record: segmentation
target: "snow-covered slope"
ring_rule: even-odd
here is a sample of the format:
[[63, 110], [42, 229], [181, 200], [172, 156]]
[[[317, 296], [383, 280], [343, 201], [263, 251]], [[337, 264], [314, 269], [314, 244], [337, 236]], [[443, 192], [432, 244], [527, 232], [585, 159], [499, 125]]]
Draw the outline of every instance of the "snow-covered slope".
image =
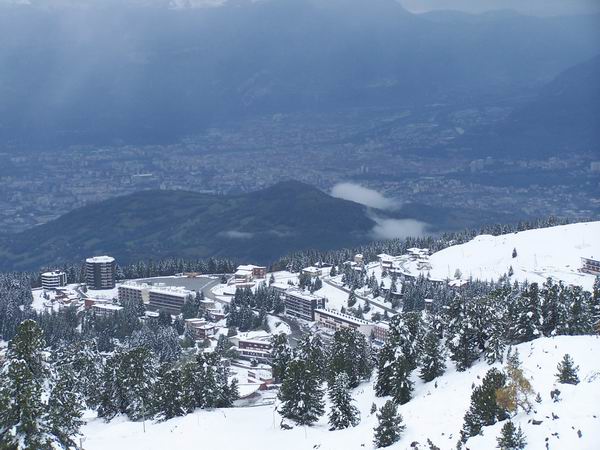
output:
[[[356, 428], [329, 432], [325, 415], [314, 427], [299, 427], [286, 431], [279, 428], [280, 418], [272, 406], [227, 409], [214, 411], [202, 411], [161, 423], [146, 423], [145, 433], [142, 423], [133, 423], [121, 418], [107, 424], [94, 418], [82, 429], [85, 435], [84, 448], [88, 450], [120, 449], [137, 450], [161, 450], [167, 448], [182, 450], [195, 450], [199, 448], [231, 449], [292, 450], [308, 449], [331, 450], [372, 449], [372, 430], [377, 418], [369, 413], [373, 401], [380, 407], [386, 399], [374, 397], [372, 383], [364, 383], [353, 392], [363, 420]], [[523, 428], [529, 443], [528, 449], [544, 449], [546, 437], [552, 450], [597, 450], [600, 446], [600, 338], [590, 336], [545, 338], [518, 345], [525, 372], [531, 380], [534, 389], [543, 399], [540, 404], [535, 404], [536, 412], [529, 415], [519, 414], [515, 419]], [[413, 400], [399, 408], [407, 429], [400, 441], [390, 449], [409, 449], [414, 441], [424, 445], [428, 437], [442, 450], [455, 448], [465, 412], [469, 405], [472, 385], [480, 383], [489, 366], [484, 362], [479, 362], [466, 372], [456, 372], [450, 363], [446, 374], [435, 382], [425, 384], [417, 379]], [[554, 379], [557, 362], [568, 352], [580, 367], [580, 384], [576, 386], [558, 385], [563, 400], [555, 404], [550, 398], [550, 391], [556, 387]], [[468, 447], [472, 450], [493, 449], [501, 424], [484, 429], [484, 435], [470, 440]], [[544, 421], [540, 426], [528, 422], [533, 418]], [[552, 413], [559, 417], [553, 421]]]
[[[481, 235], [464, 244], [453, 246], [436, 253], [430, 257], [432, 268], [430, 272], [431, 277], [441, 279], [454, 278], [455, 270], [459, 268], [463, 278], [496, 279], [509, 271], [511, 265], [514, 272], [513, 279], [521, 281], [542, 282], [548, 277], [563, 281], [568, 284], [580, 285], [590, 291], [595, 277], [577, 271], [581, 266], [581, 257], [591, 257], [600, 258], [600, 222], [596, 222], [581, 223], [531, 230], [499, 236]], [[517, 256], [512, 258], [513, 249], [517, 250]]]

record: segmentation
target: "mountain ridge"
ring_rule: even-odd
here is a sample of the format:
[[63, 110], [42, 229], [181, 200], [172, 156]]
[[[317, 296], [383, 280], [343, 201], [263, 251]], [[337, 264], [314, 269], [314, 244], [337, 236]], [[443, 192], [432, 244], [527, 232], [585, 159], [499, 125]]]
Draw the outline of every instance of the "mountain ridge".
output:
[[143, 191], [88, 205], [70, 212], [52, 221], [14, 235], [6, 236], [0, 247], [0, 268], [6, 270], [22, 270], [80, 260], [93, 254], [108, 253], [124, 263], [142, 259], [158, 259], [166, 257], [199, 258], [222, 257], [237, 259], [251, 258], [255, 261], [266, 263], [289, 251], [304, 249], [308, 246], [327, 248], [361, 244], [370, 240], [369, 233], [376, 223], [367, 216], [367, 208], [356, 203], [331, 197], [314, 187], [294, 181], [286, 181], [256, 192], [224, 196], [184, 191]]

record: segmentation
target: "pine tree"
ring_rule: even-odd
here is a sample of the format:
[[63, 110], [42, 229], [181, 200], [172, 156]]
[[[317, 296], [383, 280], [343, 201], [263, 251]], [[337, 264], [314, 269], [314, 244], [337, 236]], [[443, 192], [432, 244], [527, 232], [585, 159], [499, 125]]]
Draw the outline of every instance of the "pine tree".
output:
[[391, 395], [392, 389], [392, 381], [393, 367], [392, 363], [395, 359], [395, 349], [393, 344], [389, 341], [383, 346], [379, 353], [377, 361], [377, 377], [375, 385], [375, 392], [378, 397], [381, 397]]
[[411, 399], [413, 388], [413, 383], [410, 379], [411, 369], [409, 362], [403, 355], [398, 355], [393, 363], [392, 377], [391, 379], [392, 389], [391, 394], [395, 402], [401, 405], [407, 403]]
[[45, 345], [43, 332], [34, 321], [26, 320], [19, 325], [7, 351], [7, 361], [3, 368], [0, 380], [0, 432], [2, 448], [38, 449], [43, 448], [69, 448], [74, 444], [73, 437], [77, 435], [82, 424], [81, 417], [83, 408], [80, 396], [76, 393], [75, 376], [70, 364], [58, 365], [54, 378], [50, 378], [51, 372], [42, 352]]
[[454, 361], [458, 371], [463, 371], [470, 367], [477, 359], [480, 353], [477, 331], [475, 324], [476, 319], [474, 313], [475, 309], [472, 301], [468, 302], [462, 299], [457, 297], [450, 306], [450, 311], [455, 316], [450, 320], [449, 327], [449, 336], [448, 345], [450, 352], [450, 358]]
[[273, 336], [272, 339], [271, 361], [272, 371], [275, 382], [282, 382], [285, 376], [288, 365], [292, 358], [292, 353], [288, 344], [288, 340], [286, 335], [282, 333]]
[[63, 448], [71, 448], [77, 446], [73, 438], [79, 434], [79, 429], [85, 422], [81, 419], [83, 412], [83, 400], [73, 390], [73, 382], [75, 375], [68, 365], [58, 369], [57, 380], [51, 392], [48, 402], [48, 409], [47, 416], [50, 427], [51, 433]]
[[352, 307], [356, 304], [357, 298], [354, 290], [351, 290], [351, 291], [349, 295], [347, 303], [348, 307]]
[[526, 447], [526, 442], [524, 434], [520, 426], [517, 430], [512, 421], [507, 421], [502, 427], [500, 436], [497, 439], [497, 447], [501, 450], [522, 450]]
[[42, 353], [44, 342], [42, 331], [38, 325], [32, 320], [26, 320], [17, 326], [16, 333], [10, 342], [7, 354], [7, 362], [4, 366], [0, 375], [0, 433], [2, 448], [11, 449], [36, 450], [51, 447], [50, 442], [56, 439], [51, 436], [51, 428], [47, 421], [46, 414], [47, 405], [43, 401], [43, 385], [46, 373]]
[[42, 400], [42, 385], [23, 360], [17, 359], [8, 363], [7, 370], [2, 371], [2, 379], [0, 387], [0, 432], [3, 448], [14, 449], [34, 450], [50, 447], [49, 426], [42, 419], [44, 415], [45, 406]]
[[567, 317], [567, 326], [569, 335], [580, 335], [591, 334], [593, 331], [593, 312], [591, 306], [592, 306], [589, 293], [583, 291], [583, 289], [579, 286], [569, 287], [569, 297]]
[[561, 362], [557, 366], [558, 371], [556, 375], [558, 382], [564, 384], [571, 384], [575, 385], [579, 383], [579, 378], [577, 373], [580, 366], [575, 366], [573, 360], [569, 354], [565, 354]]
[[157, 384], [156, 406], [159, 411], [160, 416], [163, 420], [167, 420], [171, 418], [184, 415], [185, 413], [183, 402], [183, 395], [181, 370], [176, 368], [162, 368], [161, 373], [160, 380]]
[[528, 342], [541, 336], [542, 320], [541, 305], [538, 287], [537, 283], [532, 283], [517, 299], [515, 307], [515, 319], [513, 327], [512, 334], [515, 343]]
[[322, 381], [324, 380], [326, 373], [326, 360], [323, 341], [318, 334], [309, 333], [303, 335], [299, 341], [295, 350], [295, 355], [307, 362], [307, 364], [311, 367], [311, 371]]
[[343, 372], [348, 375], [349, 382], [349, 386], [353, 388], [357, 387], [362, 380], [370, 379], [372, 368], [370, 348], [364, 336], [355, 329], [347, 328], [335, 332], [329, 355], [328, 379], [331, 384], [338, 374]]
[[596, 276], [593, 286], [592, 295], [590, 299], [592, 319], [595, 334], [596, 333], [600, 333], [600, 276]]
[[121, 393], [116, 381], [117, 367], [119, 362], [120, 354], [118, 353], [108, 357], [101, 368], [100, 383], [98, 402], [98, 417], [101, 417], [108, 421], [117, 415], [120, 411], [122, 400], [120, 396]]
[[396, 404], [389, 399], [382, 407], [377, 415], [378, 424], [374, 429], [374, 443], [376, 448], [388, 447], [399, 441], [405, 428], [402, 422], [403, 422], [402, 416], [398, 414]]
[[154, 384], [157, 377], [157, 369], [156, 362], [148, 349], [139, 347], [123, 353], [116, 375], [119, 395], [123, 402], [120, 412], [127, 414], [129, 418], [135, 421], [150, 417], [152, 414]]
[[289, 362], [286, 374], [279, 392], [278, 397], [281, 402], [279, 411], [282, 416], [295, 422], [300, 425], [310, 425], [315, 422], [322, 416], [324, 412], [323, 391], [318, 380], [318, 376], [312, 372], [309, 365], [303, 360], [296, 358]]
[[332, 406], [329, 416], [329, 422], [332, 429], [342, 429], [356, 426], [360, 421], [360, 415], [358, 410], [352, 403], [352, 399], [349, 392], [349, 382], [347, 374], [343, 372], [336, 376], [334, 382], [330, 386], [329, 391], [329, 395]]
[[428, 382], [442, 375], [445, 370], [445, 360], [444, 356], [438, 335], [433, 331], [429, 331], [425, 336], [423, 342], [422, 354], [420, 360], [420, 369], [419, 376], [423, 381]]
[[461, 433], [461, 442], [466, 442], [468, 438], [479, 434], [484, 426], [490, 426], [497, 422], [509, 418], [506, 410], [499, 406], [496, 399], [496, 394], [497, 390], [503, 388], [506, 383], [506, 376], [496, 368], [492, 368], [486, 374], [482, 381], [482, 385], [474, 387], [471, 397], [471, 402], [470, 407], [464, 418], [464, 424]]

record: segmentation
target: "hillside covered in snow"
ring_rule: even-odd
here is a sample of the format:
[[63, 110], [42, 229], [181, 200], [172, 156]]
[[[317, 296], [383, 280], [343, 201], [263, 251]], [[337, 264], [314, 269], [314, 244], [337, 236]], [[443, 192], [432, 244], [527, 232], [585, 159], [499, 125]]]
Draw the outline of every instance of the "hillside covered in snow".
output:
[[[184, 450], [194, 450], [198, 448], [288, 450], [318, 449], [323, 450], [373, 449], [372, 438], [377, 417], [369, 412], [373, 403], [380, 407], [387, 399], [375, 397], [372, 382], [362, 384], [352, 392], [361, 414], [361, 422], [356, 428], [328, 432], [327, 416], [323, 416], [318, 423], [311, 427], [298, 426], [289, 431], [279, 428], [281, 418], [273, 406], [250, 407], [197, 412], [161, 423], [145, 423], [145, 433], [143, 423], [118, 418], [107, 424], [102, 419], [92, 419], [82, 430], [86, 438], [84, 444], [85, 450], [121, 449], [142, 450], [161, 450], [169, 447]], [[528, 449], [544, 449], [547, 441], [551, 450], [594, 450], [600, 447], [600, 338], [593, 336], [562, 336], [554, 338], [543, 338], [516, 346], [520, 353], [525, 375], [531, 380], [534, 391], [540, 394], [542, 401], [534, 404], [534, 410], [528, 415], [521, 412], [513, 420], [522, 427], [528, 442]], [[415, 441], [424, 450], [428, 438], [442, 450], [455, 448], [473, 386], [481, 383], [481, 379], [490, 368], [483, 360], [464, 372], [457, 372], [449, 361], [447, 373], [433, 382], [424, 383], [415, 376], [414, 399], [398, 408], [407, 427], [401, 440], [390, 448], [397, 449], [410, 449]], [[576, 386], [557, 384], [555, 379], [556, 365], [565, 353], [569, 353], [579, 367], [580, 383]], [[503, 423], [484, 428], [483, 435], [471, 438], [465, 446], [472, 450], [486, 450], [495, 448], [498, 434]], [[549, 394], [554, 388], [561, 390], [561, 401], [554, 403]], [[538, 425], [533, 425], [534, 420], [543, 422]]]
[[[511, 266], [513, 271], [512, 280], [542, 283], [549, 277], [571, 284], [580, 285], [587, 290], [591, 290], [595, 277], [580, 272], [582, 257], [600, 259], [600, 222], [596, 221], [529, 230], [500, 236], [481, 235], [464, 244], [453, 246], [433, 254], [430, 258], [431, 268], [430, 273], [431, 277], [441, 279], [454, 278], [457, 268], [464, 279], [471, 277], [483, 280], [496, 280], [503, 275], [509, 273]], [[513, 258], [513, 250], [517, 251]]]

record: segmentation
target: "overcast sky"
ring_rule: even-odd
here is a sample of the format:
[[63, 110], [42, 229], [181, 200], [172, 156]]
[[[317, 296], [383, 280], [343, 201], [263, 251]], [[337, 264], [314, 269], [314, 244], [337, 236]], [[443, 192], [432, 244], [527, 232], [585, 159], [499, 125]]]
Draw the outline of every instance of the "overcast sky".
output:
[[[600, 0], [397, 0], [408, 10], [416, 13], [420, 13], [435, 10], [457, 10], [470, 13], [480, 13], [493, 10], [513, 10], [523, 14], [542, 16], [600, 13]], [[229, 0], [0, 0], [0, 4], [26, 4], [46, 6], [50, 5], [55, 6], [91, 4], [104, 5], [122, 5], [126, 4], [147, 5], [158, 5], [178, 8], [195, 7], [213, 7], [224, 3]], [[248, 0], [252, 1], [270, 1], [268, 0]], [[274, 1], [286, 1], [284, 0], [270, 0]]]
[[413, 12], [424, 12], [434, 10], [458, 10], [473, 13], [479, 13], [491, 10], [511, 9], [519, 12], [525, 14], [549, 16], [554, 15], [600, 13], [600, 0], [398, 0], [403, 4], [405, 8]]

